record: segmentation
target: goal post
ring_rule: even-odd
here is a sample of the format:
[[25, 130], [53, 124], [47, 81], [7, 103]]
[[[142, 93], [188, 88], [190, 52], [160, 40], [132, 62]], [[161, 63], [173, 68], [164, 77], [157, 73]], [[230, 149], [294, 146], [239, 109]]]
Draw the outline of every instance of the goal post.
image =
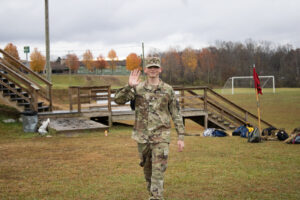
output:
[[[225, 91], [230, 89], [231, 90], [231, 94], [234, 94], [235, 92], [235, 88], [254, 88], [254, 85], [253, 76], [236, 76], [228, 78], [224, 85], [222, 89], [222, 93], [225, 93]], [[261, 84], [261, 88], [272, 88], [273, 93], [275, 93], [275, 80], [274, 76], [259, 76], [259, 77]]]

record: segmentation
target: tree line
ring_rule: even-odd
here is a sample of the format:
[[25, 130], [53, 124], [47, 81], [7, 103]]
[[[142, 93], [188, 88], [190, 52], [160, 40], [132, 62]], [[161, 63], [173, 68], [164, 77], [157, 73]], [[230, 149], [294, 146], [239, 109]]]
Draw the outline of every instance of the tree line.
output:
[[165, 52], [155, 52], [151, 55], [158, 55], [161, 57], [163, 69], [162, 76], [163, 80], [173, 85], [179, 85], [183, 84], [194, 85], [212, 85], [223, 86], [227, 79], [234, 76], [252, 76], [253, 65], [254, 64], [259, 75], [274, 75], [275, 77], [277, 87], [300, 87], [300, 48], [293, 49], [291, 45], [280, 45], [276, 46], [270, 42], [256, 42], [248, 39], [245, 43], [235, 42], [230, 42], [218, 41], [215, 45], [206, 48], [198, 49], [186, 48], [182, 51], [172, 48]]
[[[293, 49], [291, 45], [279, 45], [275, 46], [273, 43], [265, 41], [260, 42], [256, 42], [252, 40], [247, 40], [243, 43], [239, 42], [233, 42], [217, 41], [214, 45], [200, 49], [195, 49], [188, 47], [182, 50], [172, 48], [163, 52], [150, 52], [147, 56], [159, 56], [161, 59], [163, 70], [161, 77], [164, 81], [172, 85], [210, 85], [223, 86], [227, 79], [233, 76], [248, 76], [252, 75], [252, 68], [254, 64], [259, 75], [274, 75], [276, 80], [277, 87], [300, 87], [300, 48]], [[109, 68], [113, 71], [116, 67], [118, 59], [116, 51], [111, 49], [107, 56], [111, 62], [107, 62], [102, 54], [95, 58], [90, 50], [86, 50], [82, 56], [82, 62], [87, 69], [91, 71], [98, 69], [104, 69]], [[30, 56], [31, 61], [30, 66], [32, 70], [39, 72], [44, 71], [45, 58], [38, 49], [34, 49]], [[134, 53], [130, 53], [126, 59], [126, 66], [127, 70], [132, 70], [137, 68], [142, 69], [143, 64], [141, 57]], [[75, 72], [78, 70], [80, 63], [78, 56], [75, 54], [67, 54], [65, 57], [65, 64], [71, 71]], [[11, 42], [3, 49], [19, 60], [17, 48]]]

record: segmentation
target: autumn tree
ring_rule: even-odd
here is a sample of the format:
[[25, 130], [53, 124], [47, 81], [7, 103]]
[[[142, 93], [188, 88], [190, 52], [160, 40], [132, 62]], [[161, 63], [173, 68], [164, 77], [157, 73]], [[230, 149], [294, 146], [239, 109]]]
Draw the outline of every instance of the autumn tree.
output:
[[190, 48], [186, 48], [183, 52], [181, 58], [182, 58], [182, 62], [183, 66], [188, 68], [192, 70], [190, 71], [195, 71], [195, 70], [197, 66], [197, 56], [194, 50]]
[[179, 52], [175, 49], [174, 48], [170, 48], [167, 52], [162, 55], [161, 63], [163, 67], [162, 76], [163, 79], [170, 84], [178, 84], [182, 83], [183, 79], [182, 74], [182, 69]]
[[79, 66], [80, 65], [79, 60], [76, 54], [68, 54], [66, 57], [66, 62], [65, 62], [71, 73], [72, 70], [73, 72], [78, 70]]
[[136, 55], [138, 54], [134, 53], [131, 53], [127, 56], [126, 61], [126, 69], [131, 71], [135, 69], [139, 69], [139, 70], [143, 69], [141, 67], [141, 58]]
[[210, 81], [210, 71], [215, 67], [216, 61], [216, 56], [207, 48], [203, 48], [199, 55], [199, 59], [201, 64], [201, 68], [208, 72], [207, 73], [207, 82], [209, 85]]
[[195, 51], [191, 48], [186, 48], [182, 53], [181, 58], [182, 64], [184, 68], [184, 76], [187, 81], [192, 83], [193, 82], [195, 78], [195, 74], [194, 73], [198, 65], [197, 55]]
[[94, 66], [93, 55], [90, 50], [86, 50], [86, 51], [83, 55], [83, 62], [86, 67], [89, 71], [93, 71], [94, 70]]
[[36, 72], [41, 72], [43, 71], [45, 66], [46, 60], [45, 56], [43, 56], [41, 52], [40, 52], [36, 47], [32, 53], [31, 52], [30, 59], [31, 59], [30, 66], [31, 69]]
[[[11, 43], [9, 43], [5, 46], [4, 51], [5, 51], [10, 55], [18, 60], [20, 60], [20, 58], [18, 52], [17, 47]], [[8, 57], [4, 55], [3, 57], [5, 61], [6, 60], [9, 63], [13, 65], [16, 65], [16, 63]]]
[[110, 61], [110, 65], [112, 73], [113, 75], [113, 70], [115, 70], [117, 62], [116, 64], [116, 62], [118, 58], [117, 59], [117, 55], [115, 51], [116, 50], [111, 49], [108, 54], [108, 58], [112, 61]]
[[101, 69], [101, 75], [103, 70], [103, 69], [107, 68], [107, 64], [108, 66], [107, 62], [101, 54], [97, 57], [96, 66], [95, 65], [96, 69]]

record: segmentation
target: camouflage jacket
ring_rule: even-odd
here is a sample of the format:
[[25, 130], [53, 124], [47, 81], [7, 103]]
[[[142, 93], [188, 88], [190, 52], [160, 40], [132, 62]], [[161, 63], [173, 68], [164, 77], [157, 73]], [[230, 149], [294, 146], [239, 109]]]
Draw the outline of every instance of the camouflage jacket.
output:
[[118, 90], [115, 95], [115, 102], [118, 104], [124, 104], [129, 101], [135, 98], [135, 122], [132, 137], [134, 139], [139, 143], [149, 143], [170, 142], [170, 132], [171, 124], [170, 120], [172, 117], [178, 136], [179, 141], [184, 139], [184, 129], [183, 120], [180, 111], [179, 104], [175, 97], [174, 89], [169, 85], [161, 81], [157, 88], [147, 84], [147, 81], [141, 83], [134, 89], [128, 85]]

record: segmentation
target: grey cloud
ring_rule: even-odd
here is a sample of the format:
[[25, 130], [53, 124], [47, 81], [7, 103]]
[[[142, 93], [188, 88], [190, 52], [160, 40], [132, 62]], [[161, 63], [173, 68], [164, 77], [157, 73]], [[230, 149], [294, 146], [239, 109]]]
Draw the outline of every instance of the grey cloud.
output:
[[[296, 0], [242, 0], [209, 0], [110, 0], [49, 0], [50, 30], [51, 42], [56, 44], [60, 42], [90, 44], [98, 43], [108, 46], [137, 43], [142, 41], [153, 44], [162, 44], [162, 46], [176, 46], [178, 41], [181, 45], [202, 45], [218, 40], [243, 41], [248, 38], [252, 38], [256, 40], [268, 40], [276, 42], [288, 41], [296, 47], [300, 46], [298, 36], [300, 32], [299, 24], [300, 20], [300, 2]], [[0, 43], [6, 43], [16, 41], [31, 41], [44, 44], [44, 1], [38, 0], [13, 0], [1, 2], [0, 13], [1, 21]]]

